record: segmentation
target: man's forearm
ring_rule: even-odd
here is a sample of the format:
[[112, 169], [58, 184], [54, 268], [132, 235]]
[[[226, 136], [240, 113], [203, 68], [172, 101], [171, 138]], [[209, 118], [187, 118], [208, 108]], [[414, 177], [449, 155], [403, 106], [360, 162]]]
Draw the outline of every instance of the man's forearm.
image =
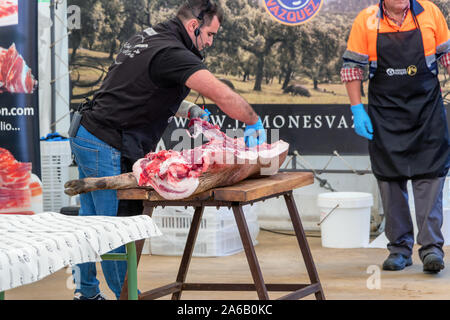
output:
[[362, 102], [361, 97], [361, 81], [357, 80], [353, 80], [355, 81], [346, 82], [345, 85], [350, 100], [350, 104], [353, 106], [361, 103]]
[[220, 81], [207, 70], [199, 70], [189, 77], [186, 82], [186, 86], [200, 93], [207, 98], [211, 100], [227, 115], [232, 118], [243, 122], [248, 125], [254, 125], [258, 120], [258, 116], [250, 105], [238, 94], [232, 90], [226, 85]]
[[217, 101], [219, 108], [229, 116], [234, 119], [238, 120], [245, 123], [249, 125], [255, 124], [258, 120], [258, 116], [253, 109], [245, 99], [239, 95], [233, 92], [231, 93], [219, 101]]
[[446, 69], [447, 69], [447, 72], [449, 76], [450, 74], [450, 65], [448, 65]]

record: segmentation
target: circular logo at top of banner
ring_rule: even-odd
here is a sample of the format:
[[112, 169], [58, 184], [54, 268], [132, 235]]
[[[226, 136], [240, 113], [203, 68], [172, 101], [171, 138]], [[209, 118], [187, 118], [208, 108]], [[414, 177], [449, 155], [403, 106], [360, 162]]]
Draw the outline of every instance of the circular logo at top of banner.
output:
[[263, 2], [267, 12], [270, 14], [273, 19], [280, 23], [292, 26], [298, 25], [306, 22], [312, 19], [320, 10], [324, 1], [325, 0], [263, 0]]

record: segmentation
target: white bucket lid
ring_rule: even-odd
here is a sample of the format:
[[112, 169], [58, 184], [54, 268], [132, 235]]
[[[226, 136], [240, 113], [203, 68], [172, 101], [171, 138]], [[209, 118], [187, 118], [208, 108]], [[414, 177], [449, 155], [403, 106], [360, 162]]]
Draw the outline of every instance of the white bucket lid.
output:
[[333, 192], [331, 193], [323, 193], [318, 195], [317, 203], [319, 207], [328, 208], [333, 208], [339, 205], [339, 208], [358, 208], [371, 207], [373, 204], [373, 195], [369, 193], [353, 192]]

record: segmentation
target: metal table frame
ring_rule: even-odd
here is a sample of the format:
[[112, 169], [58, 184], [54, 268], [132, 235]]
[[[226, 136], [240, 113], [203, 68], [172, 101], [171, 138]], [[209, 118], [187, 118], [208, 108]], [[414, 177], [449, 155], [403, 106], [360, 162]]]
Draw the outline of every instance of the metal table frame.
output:
[[[138, 299], [147, 300], [155, 299], [172, 294], [172, 300], [180, 300], [183, 291], [256, 291], [260, 300], [269, 300], [269, 291], [290, 292], [290, 293], [278, 299], [290, 300], [299, 299], [314, 293], [316, 300], [324, 300], [325, 297], [304, 231], [294, 199], [292, 190], [275, 194], [250, 201], [242, 202], [218, 201], [209, 199], [205, 200], [188, 200], [172, 201], [168, 200], [148, 201], [144, 200], [144, 214], [151, 216], [154, 209], [159, 206], [171, 206], [194, 207], [195, 211], [177, 276], [175, 282], [140, 294]], [[311, 283], [307, 284], [265, 284], [262, 274], [242, 207], [247, 204], [251, 204], [280, 196], [284, 197], [289, 214], [292, 221], [295, 233]], [[205, 207], [221, 207], [224, 206], [232, 208], [253, 279], [254, 284], [232, 283], [187, 283], [186, 278], [202, 217], [203, 212]], [[137, 263], [139, 263], [143, 245], [143, 240], [137, 242]], [[126, 279], [122, 292], [121, 298], [126, 299], [127, 287]]]
[[138, 300], [137, 274], [137, 255], [136, 246], [135, 242], [131, 242], [126, 245], [126, 253], [118, 253], [106, 254], [101, 256], [102, 260], [113, 261], [127, 261], [127, 277], [128, 285], [127, 283], [128, 294], [127, 296], [128, 300]]

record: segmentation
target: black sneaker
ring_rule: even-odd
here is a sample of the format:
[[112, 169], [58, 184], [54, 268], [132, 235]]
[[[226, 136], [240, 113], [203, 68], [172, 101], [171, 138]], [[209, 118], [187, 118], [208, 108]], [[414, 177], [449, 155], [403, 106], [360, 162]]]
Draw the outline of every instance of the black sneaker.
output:
[[429, 253], [431, 254], [426, 255], [423, 261], [423, 270], [424, 272], [437, 273], [445, 267], [443, 259], [438, 255], [434, 253]]
[[80, 293], [76, 293], [73, 299], [74, 300], [107, 300], [105, 296], [101, 292], [96, 295], [92, 297], [88, 297], [84, 296]]
[[402, 270], [406, 267], [412, 265], [412, 260], [410, 256], [406, 256], [398, 253], [393, 253], [388, 256], [388, 258], [384, 261], [383, 266], [383, 270], [397, 271]]

